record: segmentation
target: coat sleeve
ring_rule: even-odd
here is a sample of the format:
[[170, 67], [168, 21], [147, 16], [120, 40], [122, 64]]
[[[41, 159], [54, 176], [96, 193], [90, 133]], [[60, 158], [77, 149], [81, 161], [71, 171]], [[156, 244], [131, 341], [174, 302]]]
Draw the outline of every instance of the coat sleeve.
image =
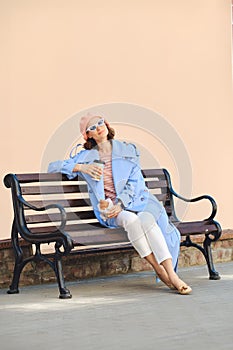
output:
[[48, 171], [49, 173], [53, 173], [58, 172], [64, 174], [69, 178], [67, 179], [72, 179], [76, 177], [78, 175], [82, 176], [82, 173], [80, 172], [73, 172], [73, 169], [78, 162], [79, 162], [81, 152], [77, 154], [77, 155], [66, 160], [61, 160], [55, 161], [50, 163], [48, 167]]

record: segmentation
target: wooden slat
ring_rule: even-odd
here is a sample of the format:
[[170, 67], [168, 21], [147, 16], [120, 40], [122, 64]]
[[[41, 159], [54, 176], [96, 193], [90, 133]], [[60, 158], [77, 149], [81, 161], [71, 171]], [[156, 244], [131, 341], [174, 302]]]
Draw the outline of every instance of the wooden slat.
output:
[[161, 176], [159, 177], [163, 176], [165, 177], [163, 169], [146, 169], [142, 170], [142, 173], [144, 177], [156, 177]]
[[[82, 207], [91, 206], [90, 199], [88, 198], [84, 199], [63, 199], [43, 200], [35, 200], [29, 201], [30, 204], [39, 208], [52, 204], [57, 204], [61, 205], [65, 208], [72, 207]], [[27, 207], [25, 207], [25, 210], [31, 210]], [[163, 196], [165, 195], [160, 195]]]
[[82, 246], [74, 244], [75, 245], [75, 249], [73, 249], [70, 253], [71, 255], [76, 254], [83, 255], [97, 253], [102, 252], [100, 253], [107, 252], [112, 252], [130, 250], [135, 250], [130, 242], [121, 242], [119, 243], [121, 244], [117, 243], [98, 245], [82, 245]]
[[211, 232], [217, 232], [218, 230], [217, 226], [213, 223], [209, 223], [204, 221], [197, 221], [195, 222], [188, 222], [174, 223], [177, 227], [181, 234], [182, 235], [193, 234], [201, 234]]
[[[61, 217], [59, 213], [52, 213], [50, 214], [44, 214], [30, 215], [26, 216], [26, 222], [29, 224], [55, 222], [59, 222], [61, 219]], [[88, 210], [90, 211], [82, 211], [68, 212], [67, 215], [67, 221], [70, 220], [84, 220], [94, 219], [95, 217], [93, 210]]]
[[101, 226], [95, 227], [91, 227], [91, 225], [86, 225], [87, 229], [82, 230], [78, 230], [68, 231], [74, 243], [74, 245], [81, 244], [93, 244], [104, 243], [125, 242], [129, 242], [128, 237], [126, 231], [122, 228], [118, 228], [110, 230], [107, 228]]
[[79, 185], [71, 185], [61, 186], [63, 185], [55, 186], [25, 186], [21, 188], [23, 196], [24, 195], [32, 195], [47, 194], [51, 194], [70, 193], [87, 193], [87, 185], [85, 184]]
[[26, 174], [16, 174], [16, 176], [20, 183], [29, 183], [38, 182], [57, 181], [68, 180], [66, 176], [60, 173], [30, 173]]
[[100, 229], [99, 232], [93, 235], [89, 235], [83, 236], [72, 237], [75, 246], [80, 245], [90, 245], [107, 244], [114, 243], [129, 242], [126, 232], [122, 231], [118, 233], [113, 233], [109, 232], [104, 234], [101, 234]]
[[[77, 236], [78, 234], [83, 235], [83, 233], [84, 231], [87, 235], [90, 231], [103, 230], [104, 230], [106, 234], [108, 232], [109, 228], [105, 228], [98, 222], [95, 223], [69, 224], [65, 226], [65, 232], [68, 232], [73, 238], [73, 236]], [[30, 230], [33, 234], [40, 233], [47, 233], [56, 231], [59, 225], [55, 226], [55, 225], [51, 226], [39, 227], [34, 227], [30, 228]]]
[[157, 181], [146, 181], [146, 184], [149, 189], [162, 188], [167, 188], [168, 186], [167, 181], [165, 180], [159, 180]]

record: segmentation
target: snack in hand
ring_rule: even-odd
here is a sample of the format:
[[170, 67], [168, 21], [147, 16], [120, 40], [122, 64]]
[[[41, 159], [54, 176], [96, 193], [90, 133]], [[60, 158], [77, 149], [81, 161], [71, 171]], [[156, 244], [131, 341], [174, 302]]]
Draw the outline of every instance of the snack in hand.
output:
[[103, 210], [107, 209], [109, 205], [109, 201], [101, 199], [99, 203], [99, 206], [101, 210]]
[[110, 198], [109, 198], [106, 200], [101, 199], [98, 204], [98, 209], [99, 209], [101, 214], [101, 218], [105, 221], [109, 218], [108, 217], [107, 215], [109, 208], [110, 210], [113, 205], [113, 204]]

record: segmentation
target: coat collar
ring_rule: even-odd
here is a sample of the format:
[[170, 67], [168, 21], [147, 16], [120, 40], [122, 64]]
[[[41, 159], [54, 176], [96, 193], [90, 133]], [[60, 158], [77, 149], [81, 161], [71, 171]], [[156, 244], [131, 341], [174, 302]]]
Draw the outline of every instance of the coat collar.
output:
[[134, 144], [124, 142], [116, 140], [112, 140], [112, 147], [113, 145], [112, 152], [112, 158], [115, 159], [124, 157], [127, 158], [131, 158], [136, 160], [139, 155], [139, 154]]
[[[124, 158], [129, 158], [133, 161], [137, 161], [139, 154], [136, 148], [133, 144], [120, 141], [116, 140], [112, 140], [112, 160]], [[88, 163], [92, 162], [96, 159], [100, 160], [99, 159], [99, 153], [97, 149], [92, 149], [90, 150], [86, 150], [84, 156], [84, 161]]]

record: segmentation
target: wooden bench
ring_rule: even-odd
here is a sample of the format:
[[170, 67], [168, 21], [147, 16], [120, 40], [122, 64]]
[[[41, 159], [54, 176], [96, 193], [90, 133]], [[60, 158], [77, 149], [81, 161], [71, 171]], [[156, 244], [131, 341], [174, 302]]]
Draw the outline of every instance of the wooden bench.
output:
[[[66, 288], [62, 269], [62, 256], [70, 254], [80, 254], [89, 252], [112, 251], [122, 249], [133, 249], [124, 230], [120, 228], [114, 229], [105, 228], [99, 224], [94, 215], [88, 195], [86, 183], [77, 177], [73, 180], [68, 180], [66, 176], [59, 173], [52, 174], [42, 173], [31, 173], [27, 174], [9, 174], [5, 176], [4, 181], [6, 187], [11, 189], [14, 212], [14, 218], [12, 226], [11, 239], [15, 255], [15, 264], [12, 282], [8, 294], [19, 293], [18, 287], [21, 271], [31, 261], [46, 261], [53, 269], [57, 279], [60, 294], [59, 298], [71, 298], [70, 291]], [[147, 169], [142, 171], [149, 189], [163, 204], [171, 221], [177, 226], [183, 239], [181, 245], [188, 247], [194, 247], [200, 250], [205, 257], [209, 273], [209, 278], [214, 280], [221, 279], [214, 267], [211, 249], [211, 243], [218, 240], [221, 235], [221, 228], [218, 222], [214, 221], [217, 208], [216, 203], [212, 197], [205, 195], [192, 199], [186, 199], [177, 194], [172, 187], [169, 172], [165, 169]], [[209, 200], [212, 206], [212, 214], [206, 219], [201, 221], [185, 222], [180, 222], [175, 214], [174, 201], [174, 196], [187, 202], [194, 202], [205, 199]], [[29, 257], [24, 257], [19, 243], [23, 239], [34, 247], [34, 253]], [[42, 253], [41, 245], [46, 243], [54, 243], [54, 249], [52, 253]], [[202, 233], [204, 239], [202, 245], [196, 244], [191, 238]]]

